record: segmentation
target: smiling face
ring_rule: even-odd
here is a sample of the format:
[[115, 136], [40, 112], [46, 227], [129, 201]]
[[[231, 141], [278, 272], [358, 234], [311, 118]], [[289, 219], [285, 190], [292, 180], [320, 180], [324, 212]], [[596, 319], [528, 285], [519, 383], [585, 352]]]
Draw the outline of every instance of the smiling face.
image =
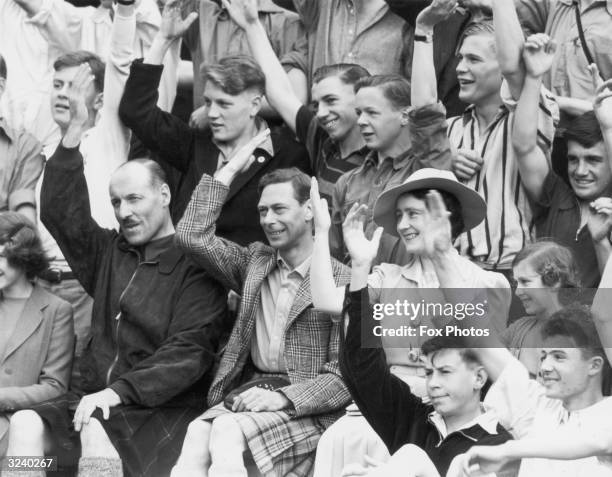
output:
[[587, 201], [592, 201], [602, 196], [610, 186], [612, 179], [612, 173], [607, 158], [603, 141], [596, 144], [593, 147], [587, 148], [574, 141], [568, 141], [568, 173], [570, 184], [577, 197], [582, 200]]
[[5, 255], [5, 245], [0, 245], [0, 291], [3, 291], [8, 294], [12, 288], [23, 283], [27, 280], [25, 271], [19, 268], [14, 267], [10, 265]]
[[402, 121], [405, 121], [402, 110], [396, 108], [385, 96], [381, 88], [377, 87], [364, 87], [359, 90], [356, 95], [356, 112], [358, 116], [358, 123], [360, 131], [368, 148], [383, 153], [393, 147], [403, 133]]
[[204, 103], [207, 108], [207, 114], [210, 126], [214, 139], [219, 142], [228, 143], [236, 141], [250, 131], [254, 126], [254, 120], [261, 106], [261, 95], [250, 88], [236, 95], [231, 95], [225, 92], [214, 83], [207, 80], [204, 91]]
[[469, 412], [480, 399], [480, 390], [486, 381], [486, 374], [481, 366], [474, 363], [467, 363], [462, 357], [458, 349], [443, 349], [424, 357], [424, 364], [426, 376], [426, 383], [427, 393], [435, 410], [444, 417], [461, 416]]
[[168, 207], [170, 202], [170, 193], [167, 184], [158, 185], [152, 182], [150, 173], [146, 167], [136, 163], [127, 163], [115, 172], [111, 178], [110, 189], [111, 202], [116, 218], [120, 225], [121, 231], [129, 243], [135, 246], [144, 245], [151, 241], [168, 235], [171, 223]]
[[263, 190], [258, 205], [260, 224], [271, 246], [280, 251], [287, 251], [298, 247], [307, 240], [312, 240], [312, 213], [309, 200], [302, 204], [296, 199], [292, 183], [287, 182], [269, 184]]
[[478, 106], [487, 104], [492, 101], [499, 102], [499, 97], [502, 81], [502, 76], [494, 46], [494, 36], [485, 34], [467, 36], [460, 48], [458, 56], [460, 61], [456, 68], [457, 76], [460, 87], [459, 97], [464, 102]]
[[582, 349], [576, 347], [575, 343], [569, 337], [561, 336], [553, 336], [544, 340], [544, 346], [541, 351], [541, 358], [540, 371], [541, 381], [545, 388], [547, 397], [561, 400], [566, 403], [576, 400], [592, 386], [593, 377], [601, 372], [602, 358], [598, 356], [587, 358]]
[[427, 208], [425, 200], [419, 199], [413, 195], [409, 194], [404, 194], [397, 199], [396, 210], [396, 217], [397, 231], [408, 253], [418, 255], [422, 255], [425, 250], [424, 233], [430, 214]]
[[[71, 116], [68, 97], [68, 91], [73, 79], [78, 71], [79, 66], [74, 66], [63, 68], [54, 72], [51, 97], [51, 108], [53, 119], [57, 123], [61, 130], [65, 130], [68, 126], [70, 122]], [[85, 102], [91, 117], [102, 105], [102, 93], [98, 93], [95, 89], [93, 81], [88, 88]]]
[[560, 307], [558, 300], [558, 291], [560, 284], [550, 287], [543, 284], [541, 275], [535, 270], [532, 264], [529, 260], [523, 260], [516, 265], [513, 269], [513, 276], [517, 284], [516, 295], [521, 301], [528, 315], [532, 315], [545, 317], [549, 316]]
[[357, 116], [355, 110], [355, 97], [354, 86], [345, 83], [336, 76], [330, 76], [312, 85], [312, 98], [315, 106], [317, 119], [320, 125], [334, 141], [343, 141], [357, 125]]

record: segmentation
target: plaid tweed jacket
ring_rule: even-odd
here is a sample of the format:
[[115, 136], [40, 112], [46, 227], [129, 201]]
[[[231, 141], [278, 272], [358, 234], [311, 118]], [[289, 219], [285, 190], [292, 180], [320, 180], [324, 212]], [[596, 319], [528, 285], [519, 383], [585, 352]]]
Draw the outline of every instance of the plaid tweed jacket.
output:
[[[215, 236], [215, 222], [220, 212], [229, 188], [205, 174], [200, 181], [185, 213], [177, 228], [176, 238], [180, 246], [214, 277], [242, 296], [238, 317], [219, 367], [208, 394], [208, 404], [212, 406], [218, 403], [233, 389], [240, 385], [242, 372], [250, 356], [250, 349], [260, 297], [260, 289], [263, 281], [276, 265], [276, 250], [258, 241], [245, 247]], [[285, 363], [291, 384], [279, 390], [293, 403], [294, 409], [287, 411], [295, 417], [315, 415], [323, 426], [328, 427], [343, 413], [344, 407], [351, 399], [340, 373], [338, 361], [340, 331], [338, 323], [333, 323], [330, 315], [313, 310], [309, 274], [297, 290], [284, 333]], [[338, 286], [344, 285], [350, 281], [349, 269], [337, 261], [333, 261], [334, 276]]]

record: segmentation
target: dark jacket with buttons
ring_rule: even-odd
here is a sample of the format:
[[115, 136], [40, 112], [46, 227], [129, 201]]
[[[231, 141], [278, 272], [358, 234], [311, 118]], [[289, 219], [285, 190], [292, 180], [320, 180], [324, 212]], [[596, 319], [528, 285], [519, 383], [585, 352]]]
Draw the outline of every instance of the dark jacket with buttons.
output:
[[158, 240], [155, 247], [158, 252], [145, 261], [142, 249], [133, 247], [117, 231], [100, 228], [91, 217], [87, 186], [83, 172], [83, 160], [78, 148], [68, 149], [60, 145], [46, 166], [41, 195], [41, 219], [59, 245], [72, 270], [83, 287], [94, 299], [91, 336], [81, 360], [84, 391], [91, 393], [110, 387], [120, 396], [123, 403], [154, 407], [173, 401], [172, 406], [186, 404], [201, 405], [209, 383], [222, 328], [226, 323], [226, 300], [223, 288], [173, 244], [173, 235]]
[[[220, 151], [214, 143], [210, 130], [202, 131], [191, 128], [176, 116], [157, 108], [158, 88], [164, 66], [145, 64], [138, 59], [132, 65], [120, 106], [119, 113], [122, 120], [153, 154], [153, 158], [164, 165], [169, 165], [180, 171], [180, 180], [173, 194], [173, 203], [171, 207], [173, 221], [177, 223], [183, 215], [193, 191], [204, 173], [212, 176], [216, 171]], [[276, 169], [296, 167], [310, 175], [311, 169], [308, 154], [304, 146], [297, 142], [292, 132], [286, 127], [273, 129], [271, 134], [274, 156], [259, 148], [255, 150], [256, 160], [248, 170], [237, 177], [233, 182], [217, 223], [217, 232], [219, 236], [241, 245], [257, 241], [268, 242], [260, 225], [256, 207], [259, 199], [258, 182], [263, 175]]]

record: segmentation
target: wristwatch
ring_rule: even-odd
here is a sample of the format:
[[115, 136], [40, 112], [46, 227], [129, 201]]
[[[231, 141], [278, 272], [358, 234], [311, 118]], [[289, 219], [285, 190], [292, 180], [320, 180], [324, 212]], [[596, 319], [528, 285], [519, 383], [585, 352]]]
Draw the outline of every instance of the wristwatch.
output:
[[433, 41], [433, 34], [415, 34], [414, 37], [414, 41], [417, 42], [432, 43]]

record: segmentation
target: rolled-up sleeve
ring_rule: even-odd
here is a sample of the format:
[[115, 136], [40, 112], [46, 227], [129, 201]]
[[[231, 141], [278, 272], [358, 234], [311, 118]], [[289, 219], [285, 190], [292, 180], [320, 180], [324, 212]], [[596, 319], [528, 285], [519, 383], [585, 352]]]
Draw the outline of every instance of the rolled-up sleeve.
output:
[[429, 167], [446, 170], [450, 170], [452, 152], [449, 140], [447, 134], [446, 110], [442, 103], [438, 102], [437, 103], [424, 106], [420, 108], [412, 109], [409, 113], [409, 127], [408, 131], [411, 141], [411, 147], [414, 155], [421, 164], [422, 167]]

